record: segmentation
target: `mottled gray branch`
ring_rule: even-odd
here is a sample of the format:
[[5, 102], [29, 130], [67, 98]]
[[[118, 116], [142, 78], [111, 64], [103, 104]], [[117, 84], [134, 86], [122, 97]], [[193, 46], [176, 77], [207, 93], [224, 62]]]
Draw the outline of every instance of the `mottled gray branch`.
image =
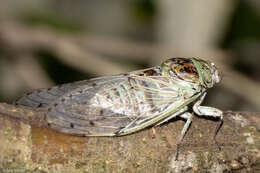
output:
[[217, 137], [218, 142], [222, 145], [222, 150], [218, 151], [213, 139], [216, 122], [208, 119], [195, 117], [191, 127], [187, 133], [180, 149], [179, 160], [175, 162], [176, 140], [184, 124], [182, 120], [174, 120], [162, 126], [153, 128], [148, 128], [140, 132], [121, 137], [80, 137], [63, 134], [41, 126], [44, 120], [38, 117], [43, 116], [41, 112], [16, 107], [11, 105], [0, 103], [0, 167], [2, 170], [11, 169], [22, 169], [31, 172], [154, 172], [158, 173], [163, 172], [226, 172], [230, 171], [243, 172], [260, 172], [260, 113], [241, 113], [229, 111], [224, 114], [224, 124]]

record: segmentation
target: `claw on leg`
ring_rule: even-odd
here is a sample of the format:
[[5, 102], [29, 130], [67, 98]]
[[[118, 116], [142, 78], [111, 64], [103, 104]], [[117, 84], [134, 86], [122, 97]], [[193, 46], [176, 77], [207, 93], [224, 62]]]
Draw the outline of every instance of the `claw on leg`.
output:
[[220, 119], [220, 120], [216, 127], [215, 133], [213, 139], [215, 142], [215, 143], [217, 146], [220, 152], [221, 150], [221, 145], [217, 142], [216, 137], [219, 131], [223, 124], [223, 119]]

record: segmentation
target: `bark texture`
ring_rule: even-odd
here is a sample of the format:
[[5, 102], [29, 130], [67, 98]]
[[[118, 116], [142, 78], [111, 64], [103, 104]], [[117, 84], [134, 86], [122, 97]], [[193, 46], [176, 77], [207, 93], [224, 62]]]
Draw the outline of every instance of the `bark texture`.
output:
[[80, 137], [63, 134], [42, 126], [42, 113], [17, 107], [0, 102], [0, 172], [37, 172], [41, 173], [48, 172], [87, 172], [85, 173], [94, 172], [154, 172], [158, 173], [163, 172], [226, 172], [260, 172], [260, 113], [237, 112], [227, 111], [224, 116], [224, 123], [217, 137], [218, 142], [222, 145], [222, 150], [219, 151], [213, 140], [214, 131], [216, 126], [216, 122], [209, 119], [195, 117], [191, 126], [180, 148], [180, 153], [178, 161], [174, 160], [176, 148], [176, 140], [182, 129], [184, 122], [180, 120], [174, 120], [159, 127], [149, 128], [131, 135], [120, 137]]

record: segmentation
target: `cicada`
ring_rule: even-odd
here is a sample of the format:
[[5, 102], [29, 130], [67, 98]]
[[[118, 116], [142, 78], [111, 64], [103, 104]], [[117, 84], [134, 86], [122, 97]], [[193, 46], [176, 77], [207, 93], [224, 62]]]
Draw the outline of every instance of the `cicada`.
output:
[[45, 122], [49, 127], [65, 133], [87, 136], [118, 136], [130, 134], [136, 132], [149, 126], [159, 125], [177, 116], [184, 118], [186, 121], [178, 141], [181, 142], [192, 120], [193, 112], [200, 116], [209, 116], [218, 118], [221, 121], [217, 127], [214, 139], [223, 121], [223, 114], [221, 110], [212, 107], [200, 106], [206, 95], [208, 89], [220, 81], [220, 76], [218, 71], [214, 64], [198, 58], [172, 58], [165, 61], [159, 66], [154, 67], [122, 74], [95, 78], [45, 89], [39, 89], [27, 94], [18, 100], [16, 104], [38, 109], [45, 112]]

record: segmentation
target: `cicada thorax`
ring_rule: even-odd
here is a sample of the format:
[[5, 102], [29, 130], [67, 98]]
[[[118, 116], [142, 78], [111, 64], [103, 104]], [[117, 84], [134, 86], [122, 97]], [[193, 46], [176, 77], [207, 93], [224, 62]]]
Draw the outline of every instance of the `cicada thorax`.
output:
[[199, 80], [199, 75], [196, 68], [191, 59], [181, 58], [174, 58], [166, 60], [162, 65], [162, 68], [165, 74], [166, 73], [167, 73], [172, 76], [181, 80], [187, 81], [188, 82], [197, 83], [197, 85], [200, 81]]

